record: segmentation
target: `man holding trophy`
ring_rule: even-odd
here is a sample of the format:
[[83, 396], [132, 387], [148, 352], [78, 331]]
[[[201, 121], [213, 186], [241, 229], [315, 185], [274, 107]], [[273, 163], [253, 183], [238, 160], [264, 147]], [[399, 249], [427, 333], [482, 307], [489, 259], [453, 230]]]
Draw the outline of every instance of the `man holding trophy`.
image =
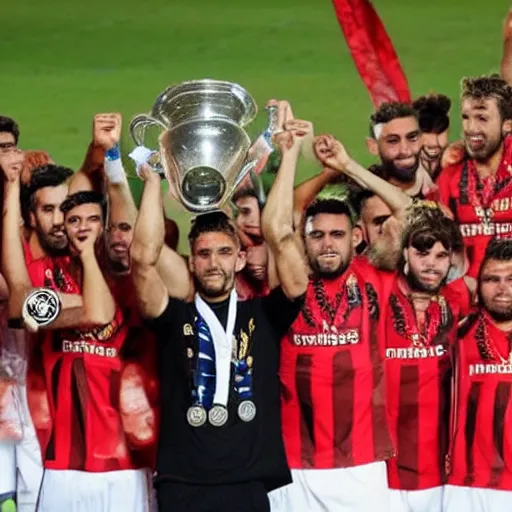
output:
[[175, 285], [170, 296], [155, 267], [164, 241], [164, 225], [160, 177], [147, 165], [140, 165], [139, 173], [145, 184], [132, 247], [132, 273], [141, 312], [155, 331], [158, 340], [161, 383], [161, 423], [155, 482], [160, 511], [255, 511], [269, 511], [268, 492], [291, 482], [281, 435], [278, 365], [280, 340], [299, 313], [308, 281], [306, 268], [293, 231], [293, 189], [296, 166], [302, 142], [312, 125], [295, 119], [287, 102], [272, 102], [273, 112], [277, 112], [277, 129], [273, 140], [282, 152], [281, 166], [262, 215], [262, 228], [265, 239], [274, 257], [281, 284], [266, 297], [239, 302], [234, 287], [235, 274], [243, 268], [245, 260], [234, 224], [220, 208], [256, 161], [243, 165], [251, 142], [243, 128], [255, 116], [256, 108], [253, 100], [241, 87], [223, 82], [199, 81], [185, 83], [164, 92], [153, 109], [151, 118], [141, 115], [132, 122], [132, 134], [140, 135], [150, 123], [166, 128], [159, 138], [160, 158], [153, 158], [152, 165], [165, 173], [173, 193], [187, 209], [200, 214], [193, 221], [189, 236], [191, 254], [188, 263], [177, 257], [172, 272]]

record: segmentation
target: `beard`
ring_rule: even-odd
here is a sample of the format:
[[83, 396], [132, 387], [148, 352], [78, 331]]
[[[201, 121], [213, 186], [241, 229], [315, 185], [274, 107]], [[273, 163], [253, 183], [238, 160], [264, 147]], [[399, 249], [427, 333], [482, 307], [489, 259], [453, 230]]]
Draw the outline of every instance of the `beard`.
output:
[[59, 229], [53, 229], [48, 233], [42, 230], [41, 226], [36, 225], [34, 229], [36, 233], [39, 243], [45, 252], [54, 257], [60, 256], [68, 254], [68, 248], [69, 242], [67, 236], [56, 238], [52, 235], [63, 230]]
[[[220, 297], [224, 295], [230, 291], [233, 287], [234, 279], [234, 273], [229, 275], [222, 271], [216, 271], [222, 274], [222, 279], [219, 285], [211, 285], [207, 283], [204, 279], [200, 278], [196, 275], [194, 275], [194, 280], [195, 286], [198, 292], [203, 296], [210, 299], [215, 299]], [[204, 277], [211, 275], [207, 273]]]
[[391, 251], [389, 250], [382, 250], [378, 245], [374, 245], [369, 247], [367, 251], [367, 255], [370, 262], [374, 267], [380, 270], [389, 271], [393, 271], [397, 269], [398, 263], [400, 259], [401, 254], [399, 249]]
[[487, 308], [485, 308], [488, 314], [496, 323], [500, 323], [512, 321], [512, 309], [506, 310], [494, 310]]
[[125, 260], [113, 259], [109, 256], [108, 261], [109, 259], [109, 263], [111, 270], [115, 273], [120, 274], [128, 272], [130, 269], [130, 263], [125, 263]]
[[491, 157], [498, 152], [504, 141], [504, 137], [502, 133], [501, 133], [499, 138], [494, 140], [487, 139], [482, 147], [476, 150], [472, 150], [468, 141], [469, 136], [466, 136], [464, 142], [466, 150], [470, 157], [477, 161], [481, 162], [485, 162]]
[[408, 183], [414, 181], [419, 165], [419, 154], [415, 155], [415, 160], [414, 164], [409, 167], [405, 168], [398, 167], [395, 163], [395, 160], [391, 160], [386, 158], [381, 155], [380, 156], [382, 164], [385, 170], [385, 175], [389, 178], [393, 178], [402, 183]]
[[322, 279], [331, 280], [336, 278], [344, 273], [349, 266], [349, 262], [345, 262], [341, 260], [339, 265], [335, 268], [332, 269], [324, 266], [316, 259], [309, 258], [309, 264], [315, 276], [316, 276]]
[[435, 285], [425, 284], [410, 270], [405, 277], [407, 282], [412, 291], [427, 293], [430, 294], [436, 294], [445, 284], [448, 276], [446, 274], [439, 282], [439, 284]]

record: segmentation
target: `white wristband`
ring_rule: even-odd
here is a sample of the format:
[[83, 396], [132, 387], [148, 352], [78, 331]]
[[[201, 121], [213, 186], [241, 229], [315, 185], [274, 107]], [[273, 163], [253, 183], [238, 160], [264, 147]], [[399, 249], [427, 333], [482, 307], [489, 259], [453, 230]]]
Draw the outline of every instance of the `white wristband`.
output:
[[104, 166], [105, 172], [111, 184], [119, 184], [127, 181], [125, 171], [122, 162], [120, 158], [113, 160], [108, 160], [106, 157], [104, 161]]

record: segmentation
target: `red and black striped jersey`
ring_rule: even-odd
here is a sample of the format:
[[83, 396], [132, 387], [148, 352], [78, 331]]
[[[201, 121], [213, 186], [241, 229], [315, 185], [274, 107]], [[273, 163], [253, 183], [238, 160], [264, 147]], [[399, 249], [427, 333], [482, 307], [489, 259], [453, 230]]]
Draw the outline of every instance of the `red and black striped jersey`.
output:
[[375, 269], [364, 259], [358, 258], [342, 275], [334, 279], [311, 279], [307, 290], [305, 303], [300, 314], [281, 343], [280, 378], [282, 386], [282, 427], [289, 468], [312, 468], [317, 469], [356, 466], [393, 457], [394, 450], [389, 432], [385, 403], [384, 350], [381, 323], [380, 291], [383, 285]]
[[[424, 332], [428, 332], [432, 322], [436, 323], [430, 339], [422, 343], [415, 342], [410, 334], [419, 332], [413, 306], [396, 280], [390, 295], [386, 321], [386, 357], [387, 401], [392, 431], [397, 444], [397, 457], [388, 460], [388, 480], [390, 488], [405, 490], [418, 490], [442, 485], [444, 481], [445, 458], [448, 446], [451, 370], [450, 352], [456, 337], [457, 322], [469, 311], [469, 292], [461, 279], [444, 287], [431, 303], [425, 314]], [[407, 315], [407, 307], [412, 314]]]
[[460, 330], [454, 353], [455, 365], [453, 384], [453, 402], [450, 450], [447, 459], [448, 483], [453, 485], [512, 491], [512, 432], [510, 428], [512, 421], [512, 395], [511, 332], [502, 332], [482, 310], [470, 317]]

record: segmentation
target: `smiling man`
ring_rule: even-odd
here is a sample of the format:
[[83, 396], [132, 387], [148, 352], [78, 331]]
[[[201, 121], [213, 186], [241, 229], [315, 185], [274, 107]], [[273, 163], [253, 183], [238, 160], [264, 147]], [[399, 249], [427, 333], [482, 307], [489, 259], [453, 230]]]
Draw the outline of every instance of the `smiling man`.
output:
[[453, 388], [452, 435], [450, 451], [447, 458], [448, 482], [445, 492], [443, 510], [449, 512], [468, 510], [483, 512], [504, 512], [509, 510], [512, 497], [512, 470], [510, 464], [512, 457], [509, 428], [511, 415], [512, 361], [511, 339], [512, 333], [512, 241], [508, 239], [493, 239], [488, 245], [478, 280], [479, 308], [460, 329], [454, 355], [456, 364]]
[[368, 149], [371, 154], [380, 157], [382, 177], [405, 192], [412, 197], [427, 197], [433, 187], [433, 183], [427, 171], [420, 167], [420, 154], [422, 146], [421, 133], [417, 111], [410, 104], [396, 102], [392, 103], [383, 103], [372, 115], [370, 119], [370, 136], [367, 140]]
[[489, 241], [494, 236], [509, 236], [512, 232], [512, 177], [510, 170], [512, 163], [512, 139], [506, 135], [512, 130], [512, 89], [500, 76], [492, 75], [473, 78], [465, 78], [462, 82], [461, 107], [463, 137], [466, 153], [464, 160], [458, 164], [443, 169], [437, 181], [439, 188], [441, 201], [451, 209], [460, 228], [467, 250], [470, 265], [468, 276], [476, 278]]

